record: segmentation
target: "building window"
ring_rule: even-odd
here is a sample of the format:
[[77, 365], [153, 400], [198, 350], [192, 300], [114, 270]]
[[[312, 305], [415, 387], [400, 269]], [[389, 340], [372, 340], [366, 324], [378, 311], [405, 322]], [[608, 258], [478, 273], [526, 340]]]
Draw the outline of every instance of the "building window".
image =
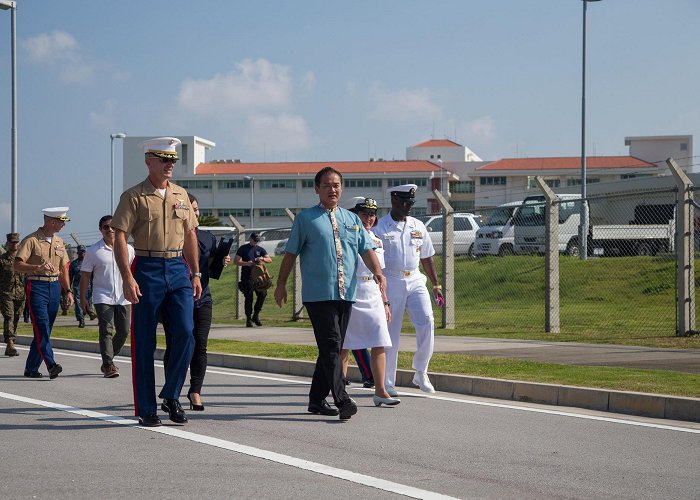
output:
[[419, 187], [427, 187], [427, 178], [404, 178], [402, 179], [388, 179], [388, 187], [393, 187], [406, 184], [415, 184]]
[[[556, 188], [560, 187], [561, 183], [561, 179], [544, 179], [545, 184], [551, 188]], [[529, 178], [528, 187], [530, 189], [536, 189], [539, 187], [534, 177]]]
[[464, 201], [450, 200], [450, 203], [455, 211], [464, 211], [473, 210], [475, 206], [474, 201]]
[[654, 175], [652, 174], [622, 174], [620, 177], [621, 180], [634, 179], [634, 178], [651, 177]]
[[303, 179], [302, 181], [301, 179], [301, 185], [302, 189], [309, 188], [314, 188], [315, 186], [314, 180], [312, 178], [311, 180], [307, 179]]
[[681, 143], [680, 146], [680, 151], [687, 151], [688, 149], [688, 144], [686, 143]]
[[506, 177], [481, 177], [480, 180], [480, 185], [485, 186], [507, 185], [506, 184]]
[[213, 210], [211, 209], [199, 209], [200, 214], [200, 218], [201, 217], [213, 216]]
[[475, 185], [474, 181], [458, 181], [450, 183], [450, 190], [455, 193], [475, 193]]
[[427, 207], [418, 207], [414, 206], [411, 210], [411, 214], [412, 216], [416, 216], [427, 215]]
[[184, 171], [188, 170], [186, 168], [188, 164], [188, 145], [186, 144], [182, 144], [181, 147], [182, 158], [181, 159], [181, 166], [182, 164]]
[[218, 217], [226, 217], [230, 215], [237, 218], [244, 217], [250, 217], [250, 209], [236, 208], [231, 208], [229, 209], [218, 209]]
[[344, 179], [344, 188], [380, 188], [382, 185], [382, 179]]
[[[568, 179], [567, 180], [567, 187], [580, 186], [581, 184], [581, 180], [580, 178], [576, 178], [570, 179], [572, 178]], [[586, 180], [586, 184], [600, 183], [600, 178], [593, 178], [587, 177]]]
[[219, 180], [218, 183], [218, 189], [250, 189], [250, 180]]
[[278, 208], [260, 208], [259, 211], [259, 216], [268, 218], [273, 217], [285, 217], [286, 213], [284, 209]]
[[295, 180], [291, 179], [268, 179], [259, 181], [260, 189], [270, 190], [271, 189], [295, 189]]
[[212, 186], [212, 180], [187, 180], [183, 179], [181, 180], [177, 180], [176, 184], [183, 188], [187, 190], [211, 190]]

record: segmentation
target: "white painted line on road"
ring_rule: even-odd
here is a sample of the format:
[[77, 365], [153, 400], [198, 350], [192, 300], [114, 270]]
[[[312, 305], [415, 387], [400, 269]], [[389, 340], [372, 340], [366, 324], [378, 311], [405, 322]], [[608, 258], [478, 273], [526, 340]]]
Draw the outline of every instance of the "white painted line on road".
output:
[[254, 457], [351, 482], [361, 485], [406, 496], [411, 498], [426, 499], [451, 499], [456, 498], [437, 493], [334, 467], [229, 441], [202, 435], [172, 427], [167, 426], [152, 428], [141, 427], [133, 420], [52, 402], [34, 399], [8, 393], [0, 392], [0, 397], [7, 399], [52, 409], [121, 425], [132, 426], [138, 429], [163, 434], [182, 439], [219, 448]]
[[[610, 417], [542, 408], [503, 403], [499, 403], [463, 398], [459, 398], [399, 391], [399, 395], [421, 398], [426, 398], [473, 405], [522, 411], [604, 422], [680, 432], [700, 434], [700, 429], [632, 420], [615, 417]], [[211, 373], [223, 375], [274, 381], [309, 385], [311, 382], [284, 378], [240, 373], [231, 371], [226, 371], [207, 368], [207, 373]], [[53, 350], [63, 355], [91, 359], [102, 359], [97, 355], [78, 354], [61, 350]], [[118, 357], [115, 361], [131, 364], [130, 359]], [[358, 388], [354, 389], [373, 391], [373, 389]], [[162, 366], [162, 363], [156, 362], [156, 366]]]

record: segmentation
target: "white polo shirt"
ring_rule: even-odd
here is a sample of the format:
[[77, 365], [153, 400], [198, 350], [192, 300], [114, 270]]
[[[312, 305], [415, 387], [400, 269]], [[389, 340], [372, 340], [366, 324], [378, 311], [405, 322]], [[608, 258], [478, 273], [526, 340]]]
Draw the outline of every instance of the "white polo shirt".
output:
[[[91, 272], [93, 281], [93, 304], [120, 305], [127, 305], [131, 304], [125, 299], [123, 292], [123, 283], [121, 275], [117, 265], [113, 249], [107, 246], [102, 238], [101, 240], [87, 248], [86, 253], [81, 268], [81, 272]], [[128, 245], [129, 265], [133, 261], [135, 254], [132, 245]]]

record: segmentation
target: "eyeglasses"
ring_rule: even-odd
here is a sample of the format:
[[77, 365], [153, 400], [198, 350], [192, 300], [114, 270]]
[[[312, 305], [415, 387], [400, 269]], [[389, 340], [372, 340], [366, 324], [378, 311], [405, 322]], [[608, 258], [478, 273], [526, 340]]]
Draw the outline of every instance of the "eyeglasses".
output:
[[114, 228], [112, 226], [108, 224], [104, 224], [101, 228], [102, 230], [107, 231], [112, 230], [113, 232]]
[[404, 205], [409, 205], [411, 206], [415, 204], [415, 200], [411, 199], [403, 199], [399, 201]]
[[159, 161], [160, 159], [161, 163], [166, 164], [170, 163], [175, 164], [177, 163], [177, 159], [169, 158], [163, 158], [159, 157]]

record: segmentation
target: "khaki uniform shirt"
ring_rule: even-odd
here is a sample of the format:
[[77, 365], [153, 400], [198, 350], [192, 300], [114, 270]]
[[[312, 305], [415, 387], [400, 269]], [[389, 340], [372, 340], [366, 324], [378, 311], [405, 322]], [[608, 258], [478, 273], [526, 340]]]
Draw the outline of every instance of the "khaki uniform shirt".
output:
[[0, 297], [4, 299], [24, 299], [25, 294], [24, 291], [23, 278], [21, 274], [13, 270], [15, 258], [8, 252], [0, 256]]
[[111, 222], [111, 226], [132, 235], [135, 250], [168, 251], [177, 251], [183, 249], [185, 233], [197, 227], [198, 221], [191, 207], [186, 190], [172, 183], [168, 182], [164, 199], [147, 178], [141, 183], [127, 190], [122, 195]]
[[64, 245], [64, 241], [58, 235], [53, 234], [50, 243], [40, 227], [36, 232], [30, 234], [21, 241], [16, 258], [28, 264], [36, 265], [51, 262], [57, 271], [52, 274], [45, 270], [27, 273], [29, 277], [34, 276], [58, 276], [61, 269], [66, 267], [69, 263], [69, 257]]

